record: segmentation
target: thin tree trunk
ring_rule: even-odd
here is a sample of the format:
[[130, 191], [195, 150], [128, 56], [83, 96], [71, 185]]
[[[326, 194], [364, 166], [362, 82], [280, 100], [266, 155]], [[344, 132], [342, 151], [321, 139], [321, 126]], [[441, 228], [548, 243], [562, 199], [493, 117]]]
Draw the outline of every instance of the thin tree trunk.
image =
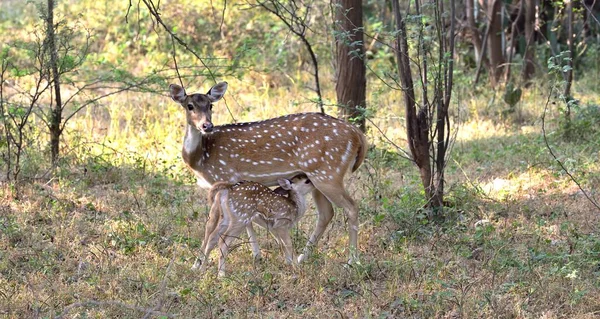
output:
[[475, 19], [474, 4], [474, 0], [465, 0], [465, 6], [467, 21], [467, 26], [470, 34], [471, 42], [474, 48], [475, 52], [475, 58], [478, 65], [480, 62], [481, 54], [480, 54], [483, 48], [481, 33], [477, 26]]
[[505, 76], [505, 81], [507, 84], [510, 80], [511, 73], [512, 61], [514, 54], [515, 49], [516, 51], [516, 45], [519, 34], [517, 34], [517, 27], [520, 22], [525, 14], [525, 0], [520, 0], [519, 10], [518, 11], [517, 16], [511, 27], [511, 33], [510, 31], [511, 38], [506, 67]]
[[[487, 49], [487, 45], [484, 45], [481, 51], [479, 61], [476, 72], [475, 76], [474, 85], [477, 85], [480, 77], [482, 65], [483, 65], [482, 61], [483, 61], [486, 54]], [[490, 30], [490, 27], [488, 23], [483, 39], [483, 43], [487, 43]], [[491, 68], [488, 63], [488, 65], [487, 66], [490, 74], [492, 73]]]
[[397, 33], [396, 38], [396, 58], [398, 62], [398, 71], [404, 95], [408, 144], [415, 163], [419, 169], [421, 179], [428, 202], [433, 196], [431, 164], [429, 153], [429, 144], [428, 115], [425, 108], [421, 108], [417, 111], [412, 73], [410, 66], [409, 52], [409, 48], [406, 36], [407, 35], [405, 22], [400, 13], [398, 0], [392, 0], [393, 11], [395, 16]]
[[5, 60], [0, 61], [1, 65], [0, 74], [0, 111], [2, 115], [2, 121], [4, 125], [4, 133], [6, 140], [6, 146], [7, 150], [3, 157], [6, 163], [7, 168], [6, 173], [6, 177], [7, 181], [11, 181], [11, 165], [12, 161], [11, 154], [12, 150], [11, 147], [12, 143], [10, 140], [10, 129], [9, 125], [8, 118], [5, 114], [4, 101], [4, 77], [5, 73], [8, 68], [8, 62]]
[[338, 5], [335, 11], [335, 27], [337, 32], [342, 35], [336, 42], [337, 60], [337, 77], [336, 90], [338, 103], [340, 107], [341, 118], [358, 118], [357, 124], [364, 133], [365, 129], [365, 120], [359, 108], [366, 108], [366, 74], [362, 8], [362, 0], [337, 0]]
[[567, 43], [569, 51], [569, 58], [567, 62], [568, 66], [567, 70], [564, 75], [565, 81], [565, 86], [563, 94], [565, 101], [566, 110], [565, 115], [565, 130], [567, 139], [572, 137], [571, 113], [571, 109], [573, 98], [571, 94], [571, 90], [573, 79], [573, 59], [575, 55], [574, 52], [575, 48], [574, 43], [574, 36], [575, 38], [573, 27], [574, 22], [573, 19], [573, 0], [565, 0], [566, 5], [567, 17]]
[[525, 84], [531, 79], [534, 74], [535, 70], [534, 58], [535, 58], [534, 44], [535, 24], [535, 19], [536, 7], [535, 0], [520, 0], [525, 2], [525, 14], [524, 29], [525, 33], [526, 47], [523, 61], [524, 65], [522, 71], [522, 79]]
[[[569, 56], [568, 65], [569, 67], [565, 75], [565, 80], [566, 82], [564, 91], [564, 95], [566, 99], [571, 99], [571, 88], [573, 80], [573, 68], [574, 46], [573, 13], [573, 5], [572, 0], [566, 0], [567, 22], [567, 32], [568, 34], [567, 39], [567, 43], [569, 50]], [[567, 104], [567, 116], [570, 116], [570, 108]]]
[[56, 44], [56, 36], [54, 26], [54, 0], [48, 0], [47, 3], [48, 7], [47, 24], [47, 33], [46, 38], [50, 55], [50, 64], [52, 75], [52, 82], [54, 89], [54, 96], [55, 104], [51, 113], [51, 117], [49, 121], [50, 141], [52, 162], [53, 166], [57, 162], [59, 154], [60, 140], [61, 130], [60, 126], [62, 119], [62, 105], [60, 85], [60, 76], [58, 68], [58, 54]]
[[[453, 84], [453, 64], [455, 45], [454, 41], [455, 23], [455, 4], [454, 0], [450, 0], [451, 11], [450, 16], [450, 29], [447, 47], [441, 52], [445, 58], [441, 61], [444, 78], [444, 85], [441, 87], [443, 98], [438, 98], [437, 108], [436, 112], [437, 116], [436, 122], [437, 136], [437, 151], [435, 161], [436, 168], [435, 175], [435, 191], [431, 200], [432, 205], [434, 209], [441, 209], [444, 205], [444, 174], [446, 162], [446, 155], [450, 139], [450, 132], [448, 111], [451, 100], [451, 96]], [[443, 23], [440, 42], [446, 41], [445, 33], [446, 34]], [[440, 16], [443, 16], [443, 10], [440, 10]], [[446, 56], [449, 52], [449, 58]]]
[[[426, 41], [424, 39], [424, 25], [419, 23], [418, 31], [418, 35], [417, 40], [419, 44], [417, 47], [417, 60], [420, 61], [420, 77], [423, 102], [422, 104], [427, 107], [430, 105], [428, 88], [429, 86], [429, 80], [427, 76], [429, 71], [428, 68], [429, 63], [427, 47]], [[419, 16], [421, 15], [421, 0], [415, 0], [415, 5], [416, 15]]]
[[500, 15], [502, 7], [502, 0], [489, 0], [487, 10], [490, 21], [489, 22], [490, 29], [487, 43], [490, 63], [490, 68], [491, 72], [490, 77], [492, 86], [496, 86], [498, 83], [502, 74], [502, 65], [504, 65], [504, 55], [502, 51], [502, 38], [501, 34], [502, 28], [502, 22], [500, 18]]

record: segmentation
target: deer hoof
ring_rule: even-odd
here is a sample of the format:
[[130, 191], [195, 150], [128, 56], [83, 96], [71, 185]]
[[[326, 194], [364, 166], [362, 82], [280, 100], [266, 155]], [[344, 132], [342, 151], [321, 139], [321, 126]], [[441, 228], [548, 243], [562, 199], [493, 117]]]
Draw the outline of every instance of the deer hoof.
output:
[[191, 269], [192, 270], [194, 271], [199, 269], [201, 267], [202, 263], [201, 261], [197, 260], [194, 264]]
[[304, 262], [307, 256], [306, 254], [300, 254], [297, 259], [298, 263], [300, 263]]
[[349, 259], [347, 263], [349, 265], [359, 265], [361, 264], [360, 259], [356, 256], [352, 256], [350, 257], [349, 258]]

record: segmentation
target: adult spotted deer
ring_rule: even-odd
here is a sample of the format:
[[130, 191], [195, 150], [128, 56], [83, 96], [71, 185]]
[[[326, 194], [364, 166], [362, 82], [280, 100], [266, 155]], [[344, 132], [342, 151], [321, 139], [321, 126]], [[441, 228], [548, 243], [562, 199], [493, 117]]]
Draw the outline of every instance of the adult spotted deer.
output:
[[[305, 175], [300, 175], [290, 179], [278, 179], [279, 184], [282, 189], [289, 191], [289, 197], [277, 193], [262, 184], [249, 181], [243, 181], [233, 184], [222, 182], [215, 183], [209, 192], [209, 201], [211, 205], [210, 215], [205, 228], [205, 235], [200, 254], [192, 269], [200, 268], [203, 272], [207, 265], [207, 258], [218, 242], [220, 251], [218, 272], [220, 277], [225, 275], [225, 261], [232, 243], [245, 228], [250, 234], [254, 234], [253, 222], [267, 229], [273, 235], [284, 251], [286, 263], [295, 263], [291, 235], [291, 229], [303, 215], [306, 209], [305, 195], [313, 189], [313, 185]], [[255, 238], [251, 235], [251, 240], [255, 256], [259, 256], [260, 250]]]
[[173, 100], [181, 104], [186, 111], [187, 125], [183, 145], [182, 156], [185, 162], [195, 174], [200, 187], [207, 188], [219, 181], [234, 183], [244, 180], [250, 180], [274, 187], [280, 178], [290, 178], [302, 173], [308, 176], [315, 188], [312, 194], [318, 210], [316, 226], [298, 260], [303, 261], [320, 238], [334, 215], [333, 204], [344, 209], [348, 217], [350, 262], [355, 259], [357, 251], [358, 223], [358, 207], [347, 191], [344, 185], [344, 177], [348, 171], [355, 172], [365, 159], [368, 145], [364, 134], [357, 128], [342, 120], [320, 113], [308, 113], [294, 114], [256, 122], [212, 126], [211, 117], [213, 104], [222, 98], [227, 88], [227, 82], [220, 82], [211, 88], [207, 94], [195, 94], [187, 95], [183, 87], [174, 84], [170, 84], [170, 94]]

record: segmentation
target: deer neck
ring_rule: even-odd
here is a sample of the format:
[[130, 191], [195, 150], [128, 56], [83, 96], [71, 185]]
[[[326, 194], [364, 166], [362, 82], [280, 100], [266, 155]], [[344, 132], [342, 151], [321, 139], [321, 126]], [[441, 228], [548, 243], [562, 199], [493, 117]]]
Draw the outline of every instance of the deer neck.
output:
[[298, 220], [304, 215], [306, 208], [305, 196], [302, 195], [295, 191], [291, 191], [289, 195], [289, 199], [295, 204], [296, 210], [296, 221]]
[[208, 137], [203, 134], [198, 130], [194, 127], [188, 124], [186, 128], [186, 131], [184, 139], [182, 152], [182, 156], [184, 160], [187, 165], [194, 168], [201, 167], [208, 153], [207, 149], [206, 149]]

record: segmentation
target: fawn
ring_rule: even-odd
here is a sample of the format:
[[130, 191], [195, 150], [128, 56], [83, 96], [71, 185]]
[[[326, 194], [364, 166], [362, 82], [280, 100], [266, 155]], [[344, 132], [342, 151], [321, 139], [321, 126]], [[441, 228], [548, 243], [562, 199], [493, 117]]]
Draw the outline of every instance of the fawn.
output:
[[296, 263], [294, 256], [291, 238], [291, 229], [303, 215], [306, 209], [305, 195], [315, 188], [306, 175], [298, 175], [290, 180], [286, 179], [279, 179], [278, 182], [283, 189], [289, 191], [288, 197], [274, 191], [262, 184], [256, 182], [244, 181], [233, 184], [222, 182], [214, 184], [209, 193], [210, 213], [205, 229], [205, 235], [200, 255], [191, 269], [200, 269], [205, 271], [209, 254], [218, 243], [220, 251], [218, 273], [220, 277], [225, 276], [225, 261], [232, 243], [245, 228], [248, 233], [255, 258], [260, 258], [260, 250], [253, 227], [253, 222], [265, 228], [272, 234], [283, 249], [287, 263]]

